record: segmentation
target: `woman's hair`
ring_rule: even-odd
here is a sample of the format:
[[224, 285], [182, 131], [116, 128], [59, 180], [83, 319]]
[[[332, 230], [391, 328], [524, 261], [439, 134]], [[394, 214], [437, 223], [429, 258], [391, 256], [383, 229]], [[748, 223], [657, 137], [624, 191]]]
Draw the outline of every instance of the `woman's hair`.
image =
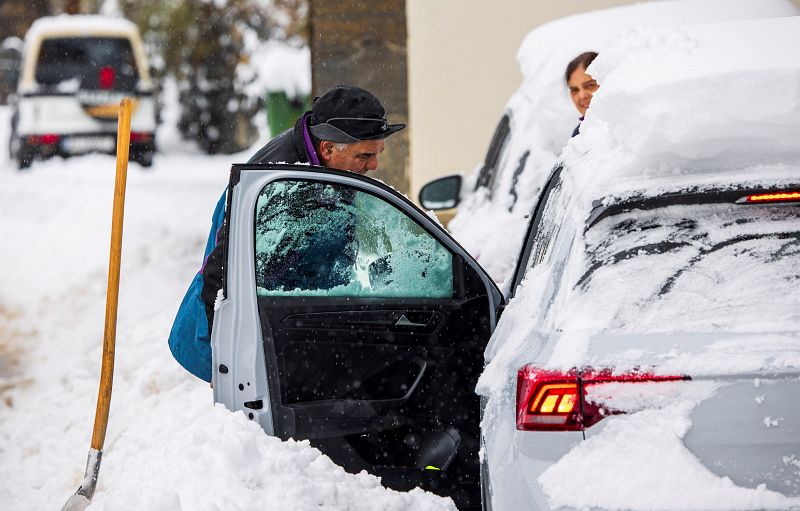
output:
[[568, 65], [566, 69], [565, 76], [565, 82], [569, 83], [568, 82], [571, 75], [575, 70], [581, 67], [585, 69], [589, 67], [589, 66], [598, 55], [598, 52], [589, 52], [585, 52], [579, 55], [572, 60]]

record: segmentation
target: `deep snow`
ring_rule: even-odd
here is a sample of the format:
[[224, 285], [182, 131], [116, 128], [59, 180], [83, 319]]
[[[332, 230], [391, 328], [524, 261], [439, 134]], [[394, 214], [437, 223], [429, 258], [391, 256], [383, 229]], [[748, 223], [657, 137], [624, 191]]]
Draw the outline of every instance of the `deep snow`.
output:
[[[214, 206], [226, 183], [230, 163], [244, 161], [256, 148], [231, 156], [207, 156], [179, 138], [175, 129], [174, 91], [158, 139], [161, 151], [150, 171], [130, 163], [125, 216], [114, 387], [109, 424], [97, 491], [90, 509], [139, 510], [351, 509], [356, 510], [455, 509], [451, 501], [417, 490], [405, 494], [382, 488], [378, 479], [366, 473], [349, 475], [306, 442], [282, 441], [267, 436], [244, 416], [213, 405], [211, 388], [182, 369], [171, 357], [167, 344], [168, 331], [187, 285], [200, 264]], [[78, 487], [82, 478], [92, 430], [100, 367], [115, 161], [112, 156], [97, 155], [35, 163], [29, 172], [18, 172], [7, 156], [9, 108], [0, 106], [0, 238], [5, 240], [0, 255], [0, 464], [0, 507], [7, 510], [58, 509]]]

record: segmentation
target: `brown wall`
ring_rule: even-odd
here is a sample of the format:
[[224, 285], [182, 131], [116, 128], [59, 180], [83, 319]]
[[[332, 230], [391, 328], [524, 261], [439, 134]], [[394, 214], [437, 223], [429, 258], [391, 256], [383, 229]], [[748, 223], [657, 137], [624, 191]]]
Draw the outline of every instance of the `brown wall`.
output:
[[[393, 123], [408, 123], [407, 41], [405, 0], [386, 0], [379, 2], [371, 2], [355, 0], [311, 0], [309, 17], [313, 92], [316, 97], [332, 86], [340, 84], [350, 84], [362, 87], [375, 94], [385, 106], [389, 121]], [[407, 193], [409, 189], [408, 162], [408, 128], [389, 138], [377, 171], [370, 175], [390, 184], [403, 193]]]

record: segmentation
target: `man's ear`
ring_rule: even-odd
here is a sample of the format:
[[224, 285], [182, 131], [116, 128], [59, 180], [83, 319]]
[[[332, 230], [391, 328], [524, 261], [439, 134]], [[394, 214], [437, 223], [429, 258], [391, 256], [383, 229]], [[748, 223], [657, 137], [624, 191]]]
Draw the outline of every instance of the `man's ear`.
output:
[[321, 141], [319, 147], [319, 155], [323, 161], [327, 162], [331, 159], [333, 152], [334, 147], [334, 143], [329, 141]]

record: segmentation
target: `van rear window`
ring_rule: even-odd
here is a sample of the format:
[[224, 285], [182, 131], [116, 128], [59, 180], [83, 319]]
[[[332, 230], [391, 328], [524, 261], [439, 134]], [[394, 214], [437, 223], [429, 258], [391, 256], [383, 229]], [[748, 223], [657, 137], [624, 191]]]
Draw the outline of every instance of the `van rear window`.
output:
[[45, 86], [58, 84], [66, 81], [77, 80], [81, 89], [129, 91], [134, 90], [138, 81], [138, 73], [131, 43], [127, 38], [86, 37], [67, 37], [63, 38], [47, 38], [42, 41], [36, 65], [35, 78], [38, 83]]

